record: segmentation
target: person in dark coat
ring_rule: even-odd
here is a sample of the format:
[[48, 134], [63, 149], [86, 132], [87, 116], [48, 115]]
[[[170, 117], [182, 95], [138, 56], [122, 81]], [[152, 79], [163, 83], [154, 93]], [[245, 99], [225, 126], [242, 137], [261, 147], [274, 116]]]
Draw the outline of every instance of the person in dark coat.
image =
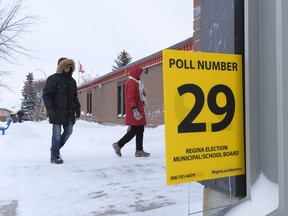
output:
[[23, 119], [24, 113], [22, 110], [19, 110], [17, 113], [18, 118], [18, 122], [21, 123], [23, 122], [22, 117]]
[[[52, 129], [52, 135], [51, 156], [50, 163], [62, 164], [64, 162], [60, 154], [60, 150], [64, 145], [72, 133], [76, 118], [80, 118], [80, 104], [78, 98], [77, 89], [77, 85], [75, 80], [72, 76], [72, 74], [75, 69], [75, 62], [71, 59], [64, 58], [60, 58], [58, 61], [57, 72], [48, 77], [43, 92], [43, 98], [45, 106], [47, 110], [47, 114], [49, 118], [49, 123], [53, 124]], [[63, 133], [60, 132], [63, 126]]]
[[146, 124], [146, 116], [144, 110], [144, 106], [146, 102], [145, 94], [146, 94], [144, 87], [142, 84], [140, 79], [142, 71], [140, 67], [136, 66], [132, 66], [130, 69], [128, 78], [125, 85], [125, 109], [126, 111], [125, 124], [129, 126], [126, 134], [117, 142], [112, 145], [117, 156], [122, 157], [121, 150], [125, 144], [129, 142], [132, 138], [136, 136], [136, 148], [135, 157], [147, 157], [151, 154], [146, 152], [143, 149], [143, 141], [144, 127]]

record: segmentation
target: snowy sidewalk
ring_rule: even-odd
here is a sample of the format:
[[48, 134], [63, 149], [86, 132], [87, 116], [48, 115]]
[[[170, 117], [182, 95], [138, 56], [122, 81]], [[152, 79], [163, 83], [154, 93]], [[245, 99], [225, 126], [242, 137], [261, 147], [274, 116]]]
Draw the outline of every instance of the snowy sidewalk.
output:
[[13, 216], [17, 215], [17, 211], [18, 205], [17, 201], [13, 200], [11, 202], [7, 203], [4, 204], [0, 202], [0, 215], [3, 216]]
[[[166, 186], [164, 131], [163, 125], [157, 128], [146, 128], [144, 135], [144, 149], [152, 154], [150, 158], [135, 158], [135, 141], [133, 140], [122, 149], [122, 158], [117, 157], [114, 153], [111, 144], [119, 139], [125, 132], [127, 128], [123, 126], [106, 126], [77, 120], [73, 134], [61, 152], [65, 163], [61, 165], [50, 164], [49, 159], [50, 154], [51, 126], [45, 121], [43, 122], [25, 122], [21, 124], [17, 123], [11, 125], [5, 136], [0, 137], [0, 169], [1, 173], [0, 188], [0, 216], [37, 216], [41, 215], [50, 216], [114, 216], [118, 215], [141, 216], [153, 216], [157, 215], [176, 216], [188, 215], [188, 184]], [[203, 187], [197, 183], [190, 183], [190, 212], [202, 210], [202, 199]]]

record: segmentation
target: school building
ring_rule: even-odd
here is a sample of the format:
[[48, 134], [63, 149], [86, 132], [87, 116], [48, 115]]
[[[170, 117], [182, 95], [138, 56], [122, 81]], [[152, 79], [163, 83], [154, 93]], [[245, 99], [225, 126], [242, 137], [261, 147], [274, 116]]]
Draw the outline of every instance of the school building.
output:
[[[164, 109], [163, 86], [162, 52], [162, 50], [158, 52], [143, 58], [117, 70], [95, 79], [89, 83], [82, 85], [78, 87], [78, 97], [81, 104], [81, 108], [82, 114], [81, 118], [87, 120], [105, 124], [124, 124], [125, 114], [125, 94], [124, 96], [125, 83], [129, 75], [128, 71], [131, 66], [136, 65], [146, 69], [144, 74], [143, 72], [141, 79], [144, 84], [147, 91], [147, 96], [148, 104], [145, 109], [147, 120], [147, 125], [153, 127], [164, 124]], [[168, 49], [188, 51], [192, 51], [193, 45], [193, 38], [191, 37], [187, 39], [167, 48]]]

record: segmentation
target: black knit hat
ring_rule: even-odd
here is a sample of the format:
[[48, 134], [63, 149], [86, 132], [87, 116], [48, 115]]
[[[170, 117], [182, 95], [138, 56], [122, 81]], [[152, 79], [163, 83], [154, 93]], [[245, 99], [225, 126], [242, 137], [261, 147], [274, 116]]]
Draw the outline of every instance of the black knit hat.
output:
[[58, 61], [58, 66], [60, 63], [60, 62], [68, 58], [64, 57], [61, 57]]

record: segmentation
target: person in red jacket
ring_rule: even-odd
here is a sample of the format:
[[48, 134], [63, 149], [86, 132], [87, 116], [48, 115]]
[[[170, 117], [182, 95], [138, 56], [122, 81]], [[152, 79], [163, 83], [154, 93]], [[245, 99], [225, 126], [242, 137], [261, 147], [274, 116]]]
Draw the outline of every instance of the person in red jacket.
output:
[[121, 150], [125, 144], [129, 142], [132, 138], [136, 136], [136, 148], [135, 157], [147, 157], [151, 155], [143, 150], [143, 141], [144, 127], [146, 124], [146, 118], [144, 110], [144, 106], [146, 102], [145, 94], [145, 90], [142, 84], [140, 78], [143, 69], [137, 66], [132, 66], [130, 69], [128, 78], [125, 85], [125, 109], [126, 111], [125, 124], [129, 126], [129, 127], [125, 135], [117, 142], [112, 145], [114, 149], [117, 156], [122, 157]]

